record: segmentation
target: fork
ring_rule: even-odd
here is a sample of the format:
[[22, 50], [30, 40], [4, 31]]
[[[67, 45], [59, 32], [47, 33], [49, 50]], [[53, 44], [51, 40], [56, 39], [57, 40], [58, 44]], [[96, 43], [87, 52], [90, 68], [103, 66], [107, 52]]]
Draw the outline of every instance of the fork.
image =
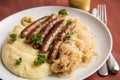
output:
[[[98, 70], [98, 73], [102, 76], [107, 76], [108, 74], [108, 70], [112, 72], [113, 73], [117, 73], [119, 70], [119, 66], [117, 62], [111, 52], [110, 55], [108, 59], [104, 65]], [[97, 8], [98, 12], [99, 19], [107, 26], [107, 18], [106, 9], [106, 5], [104, 4], [98, 4]]]
[[[105, 11], [106, 7], [105, 5], [98, 4], [97, 9], [97, 13], [98, 11], [97, 15], [98, 17], [101, 21], [102, 22], [106, 25], [107, 24], [106, 13], [106, 9]], [[108, 74], [107, 63], [103, 63], [105, 64], [98, 70], [99, 75], [103, 76], [107, 76]]]

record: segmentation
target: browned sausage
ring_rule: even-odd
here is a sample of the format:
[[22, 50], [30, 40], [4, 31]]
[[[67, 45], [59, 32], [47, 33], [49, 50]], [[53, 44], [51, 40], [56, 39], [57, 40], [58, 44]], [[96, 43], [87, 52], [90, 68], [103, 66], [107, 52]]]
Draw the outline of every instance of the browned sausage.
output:
[[65, 23], [65, 20], [61, 20], [61, 21], [55, 24], [55, 26], [51, 29], [49, 33], [45, 38], [42, 45], [41, 44], [40, 51], [44, 52], [48, 51], [49, 48], [54, 39], [55, 39], [56, 35], [58, 35], [58, 34], [61, 30], [63, 27]]
[[26, 40], [29, 44], [31, 41], [31, 36], [34, 34], [38, 34], [41, 30], [43, 27], [44, 27], [51, 21], [56, 17], [54, 16], [50, 16], [50, 17], [41, 23], [41, 26], [37, 26], [26, 38]]
[[[44, 39], [51, 29], [56, 23], [62, 20], [61, 18], [56, 18], [51, 21], [44, 27], [42, 29], [40, 32], [42, 38], [44, 41]], [[41, 47], [37, 44], [33, 45], [33, 47], [37, 49], [37, 48]]]
[[55, 60], [57, 57], [59, 48], [61, 44], [62, 44], [65, 39], [66, 35], [68, 32], [72, 31], [72, 30], [75, 26], [75, 24], [73, 22], [71, 23], [67, 26], [66, 25], [61, 33], [59, 33], [59, 34], [55, 41], [54, 41], [53, 45], [50, 50], [48, 58], [50, 58], [48, 59], [52, 61]]
[[49, 32], [52, 28], [57, 22], [61, 21], [61, 19], [60, 18], [56, 18], [54, 19], [48, 23], [45, 27], [43, 27], [41, 31], [40, 31], [42, 39], [44, 39]]
[[43, 17], [37, 20], [25, 28], [21, 33], [21, 37], [25, 37], [28, 36], [29, 33], [31, 33], [31, 31], [35, 29], [40, 23], [44, 21], [48, 18], [50, 17], [48, 16], [44, 16], [46, 17]]

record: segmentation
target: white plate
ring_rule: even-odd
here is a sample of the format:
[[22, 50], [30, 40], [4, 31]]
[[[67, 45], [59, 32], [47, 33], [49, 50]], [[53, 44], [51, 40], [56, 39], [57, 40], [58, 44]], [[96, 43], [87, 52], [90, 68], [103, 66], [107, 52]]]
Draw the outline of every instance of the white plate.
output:
[[[43, 16], [53, 14], [51, 13], [56, 13], [61, 9], [67, 9], [68, 13], [69, 11], [69, 16], [74, 17], [78, 16], [80, 18], [81, 22], [85, 24], [90, 27], [90, 30], [91, 28], [92, 32], [94, 32], [97, 37], [97, 44], [96, 48], [98, 49], [100, 53], [98, 58], [93, 60], [91, 64], [84, 68], [80, 69], [79, 69], [76, 71], [75, 72], [71, 78], [58, 78], [55, 76], [50, 76], [44, 79], [45, 80], [79, 80], [84, 79], [91, 75], [95, 72], [104, 64], [108, 57], [110, 52], [111, 52], [112, 46], [112, 39], [109, 29], [102, 23], [97, 19], [90, 14], [80, 10], [72, 8], [59, 6], [47, 6], [45, 7], [39, 7], [25, 10], [14, 14], [6, 18], [0, 22], [0, 48], [1, 48], [4, 41], [7, 36], [11, 31], [16, 24], [20, 24], [20, 20], [25, 16], [31, 16], [37, 19]], [[19, 77], [18, 77], [7, 70], [2, 63], [1, 58], [0, 61], [0, 78], [2, 78], [4, 80], [27, 80]], [[0, 54], [1, 56], [1, 52]]]

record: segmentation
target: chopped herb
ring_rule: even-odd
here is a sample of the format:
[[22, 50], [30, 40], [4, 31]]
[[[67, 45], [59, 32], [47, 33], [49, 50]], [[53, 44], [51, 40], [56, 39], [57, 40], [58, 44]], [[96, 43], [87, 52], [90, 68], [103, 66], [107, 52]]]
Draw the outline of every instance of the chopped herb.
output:
[[66, 16], [68, 15], [68, 13], [66, 9], [61, 9], [58, 13], [59, 15]]
[[68, 38], [68, 39], [72, 37], [74, 34], [74, 32], [69, 32], [68, 34], [67, 32], [66, 38]]
[[17, 35], [16, 34], [12, 34], [8, 36], [10, 37], [12, 41], [16, 41], [17, 39]]
[[16, 58], [16, 65], [20, 65], [21, 61], [22, 63], [22, 58], [18, 58], [17, 60]]
[[37, 58], [34, 62], [34, 64], [38, 66], [44, 63], [45, 63], [46, 59], [45, 55], [41, 54], [39, 54]]
[[43, 45], [43, 41], [41, 35], [42, 34], [33, 34], [31, 38], [33, 42], [33, 43], [41, 45], [42, 43]]
[[40, 27], [44, 26], [40, 23], [39, 26]]
[[52, 16], [56, 14], [52, 13], [51, 16]]
[[69, 19], [68, 18], [66, 26], [67, 25], [69, 25], [72, 21], [73, 20]]

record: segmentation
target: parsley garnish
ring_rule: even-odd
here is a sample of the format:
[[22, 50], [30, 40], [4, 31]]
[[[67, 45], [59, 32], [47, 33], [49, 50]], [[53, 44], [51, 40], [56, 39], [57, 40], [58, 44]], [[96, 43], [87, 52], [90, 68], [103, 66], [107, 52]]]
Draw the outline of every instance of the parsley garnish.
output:
[[69, 19], [68, 18], [66, 26], [67, 25], [69, 25], [72, 21], [73, 20]]
[[56, 14], [53, 13], [49, 16], [54, 16]]
[[70, 32], [66, 34], [66, 38], [68, 38], [68, 39], [72, 37], [74, 34], [74, 32]]
[[38, 66], [44, 63], [45, 63], [46, 59], [45, 55], [41, 54], [39, 54], [37, 58], [34, 62], [34, 64]]
[[68, 13], [66, 9], [61, 9], [58, 13], [59, 15], [66, 16], [68, 15]]
[[18, 58], [17, 60], [16, 58], [16, 65], [20, 65], [21, 61], [22, 63], [22, 58]]
[[16, 34], [12, 34], [8, 36], [10, 37], [12, 41], [16, 41], [17, 39], [17, 35]]
[[41, 45], [42, 43], [43, 45], [43, 41], [41, 35], [42, 34], [33, 34], [31, 38], [33, 42], [33, 43]]

